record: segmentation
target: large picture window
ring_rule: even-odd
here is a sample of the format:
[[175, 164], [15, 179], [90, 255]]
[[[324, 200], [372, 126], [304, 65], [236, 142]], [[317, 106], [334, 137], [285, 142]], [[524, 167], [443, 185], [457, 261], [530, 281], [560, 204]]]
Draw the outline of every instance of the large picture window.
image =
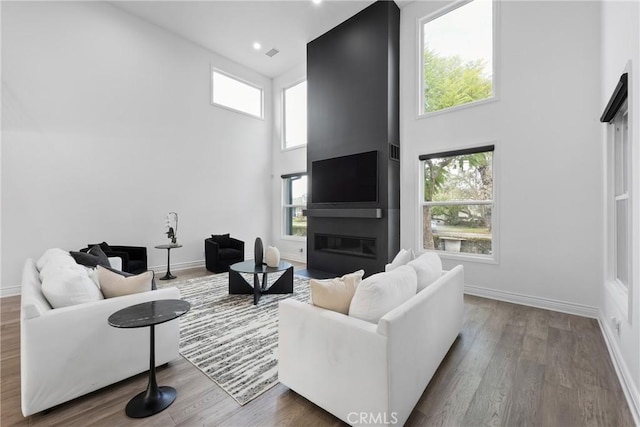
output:
[[307, 237], [307, 218], [303, 214], [303, 209], [305, 209], [307, 204], [307, 174], [283, 175], [283, 232], [284, 236], [288, 236]]
[[494, 258], [493, 228], [494, 190], [493, 161], [494, 145], [475, 148], [420, 156], [422, 163], [422, 195], [421, 199], [422, 237], [423, 249], [441, 251], [452, 254], [467, 254], [479, 257]]
[[494, 98], [494, 6], [492, 0], [474, 0], [456, 4], [455, 8], [424, 18], [421, 22], [421, 55], [420, 114], [426, 114], [488, 99]]
[[213, 104], [244, 113], [259, 118], [263, 118], [263, 90], [260, 88], [214, 69], [212, 72], [212, 100]]
[[284, 110], [284, 135], [283, 148], [287, 149], [302, 146], [307, 144], [307, 83], [304, 81], [284, 90], [283, 98]]

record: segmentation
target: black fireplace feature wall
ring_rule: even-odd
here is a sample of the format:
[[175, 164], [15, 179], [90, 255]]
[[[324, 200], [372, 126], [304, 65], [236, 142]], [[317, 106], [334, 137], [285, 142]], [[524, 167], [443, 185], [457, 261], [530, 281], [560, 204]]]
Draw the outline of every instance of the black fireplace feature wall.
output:
[[307, 206], [307, 264], [309, 269], [334, 273], [338, 275], [364, 269], [367, 276], [383, 270], [399, 249], [400, 218], [399, 63], [399, 36], [400, 10], [393, 1], [378, 1], [307, 45], [308, 136], [307, 157], [307, 171], [309, 175], [309, 200]]

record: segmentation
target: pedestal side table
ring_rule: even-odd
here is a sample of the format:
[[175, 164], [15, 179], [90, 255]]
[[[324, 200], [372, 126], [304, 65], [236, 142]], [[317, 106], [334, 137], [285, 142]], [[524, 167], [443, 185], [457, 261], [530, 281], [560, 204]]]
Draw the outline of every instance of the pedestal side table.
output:
[[155, 347], [155, 325], [173, 320], [187, 313], [191, 306], [187, 301], [175, 299], [166, 299], [146, 302], [128, 307], [113, 313], [108, 319], [109, 325], [118, 328], [131, 328], [150, 327], [150, 357], [149, 380], [146, 391], [140, 393], [131, 399], [127, 405], [125, 411], [126, 415], [132, 418], [143, 418], [156, 414], [171, 405], [178, 395], [174, 388], [166, 386], [158, 387], [156, 380]]
[[170, 269], [170, 253], [171, 249], [180, 248], [183, 246], [179, 244], [164, 244], [162, 245], [158, 245], [154, 247], [157, 249], [166, 249], [167, 251], [167, 270], [166, 274], [162, 277], [161, 276], [160, 280], [169, 280], [177, 278], [171, 274]]

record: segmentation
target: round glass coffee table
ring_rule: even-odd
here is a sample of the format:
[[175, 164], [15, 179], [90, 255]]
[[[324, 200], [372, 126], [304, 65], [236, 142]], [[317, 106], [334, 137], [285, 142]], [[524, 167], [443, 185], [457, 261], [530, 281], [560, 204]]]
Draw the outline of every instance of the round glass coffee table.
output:
[[177, 393], [174, 388], [166, 386], [158, 387], [156, 380], [155, 349], [155, 325], [173, 320], [188, 312], [191, 306], [187, 301], [175, 299], [165, 299], [145, 302], [127, 307], [112, 314], [108, 319], [109, 325], [118, 328], [129, 328], [150, 327], [150, 359], [149, 378], [147, 390], [138, 394], [130, 400], [125, 409], [125, 413], [132, 418], [141, 418], [153, 415], [167, 408], [176, 399]]
[[[292, 264], [282, 261], [275, 267], [269, 267], [265, 264], [256, 266], [254, 260], [248, 260], [231, 265], [229, 269], [229, 294], [254, 294], [254, 305], [256, 305], [263, 294], [280, 294], [293, 293], [293, 273], [294, 269]], [[268, 274], [276, 273], [285, 272], [269, 286], [268, 282]], [[240, 273], [253, 274], [253, 285], [247, 282]], [[262, 284], [260, 281], [260, 275], [262, 275]]]

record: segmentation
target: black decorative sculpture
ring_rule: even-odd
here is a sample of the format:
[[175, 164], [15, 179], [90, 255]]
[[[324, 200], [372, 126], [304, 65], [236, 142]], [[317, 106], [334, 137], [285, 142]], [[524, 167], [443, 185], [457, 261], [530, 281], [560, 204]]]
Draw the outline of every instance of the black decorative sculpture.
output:
[[254, 255], [255, 265], [258, 266], [262, 266], [263, 262], [263, 245], [262, 241], [260, 237], [259, 237], [255, 239], [254, 250]]

